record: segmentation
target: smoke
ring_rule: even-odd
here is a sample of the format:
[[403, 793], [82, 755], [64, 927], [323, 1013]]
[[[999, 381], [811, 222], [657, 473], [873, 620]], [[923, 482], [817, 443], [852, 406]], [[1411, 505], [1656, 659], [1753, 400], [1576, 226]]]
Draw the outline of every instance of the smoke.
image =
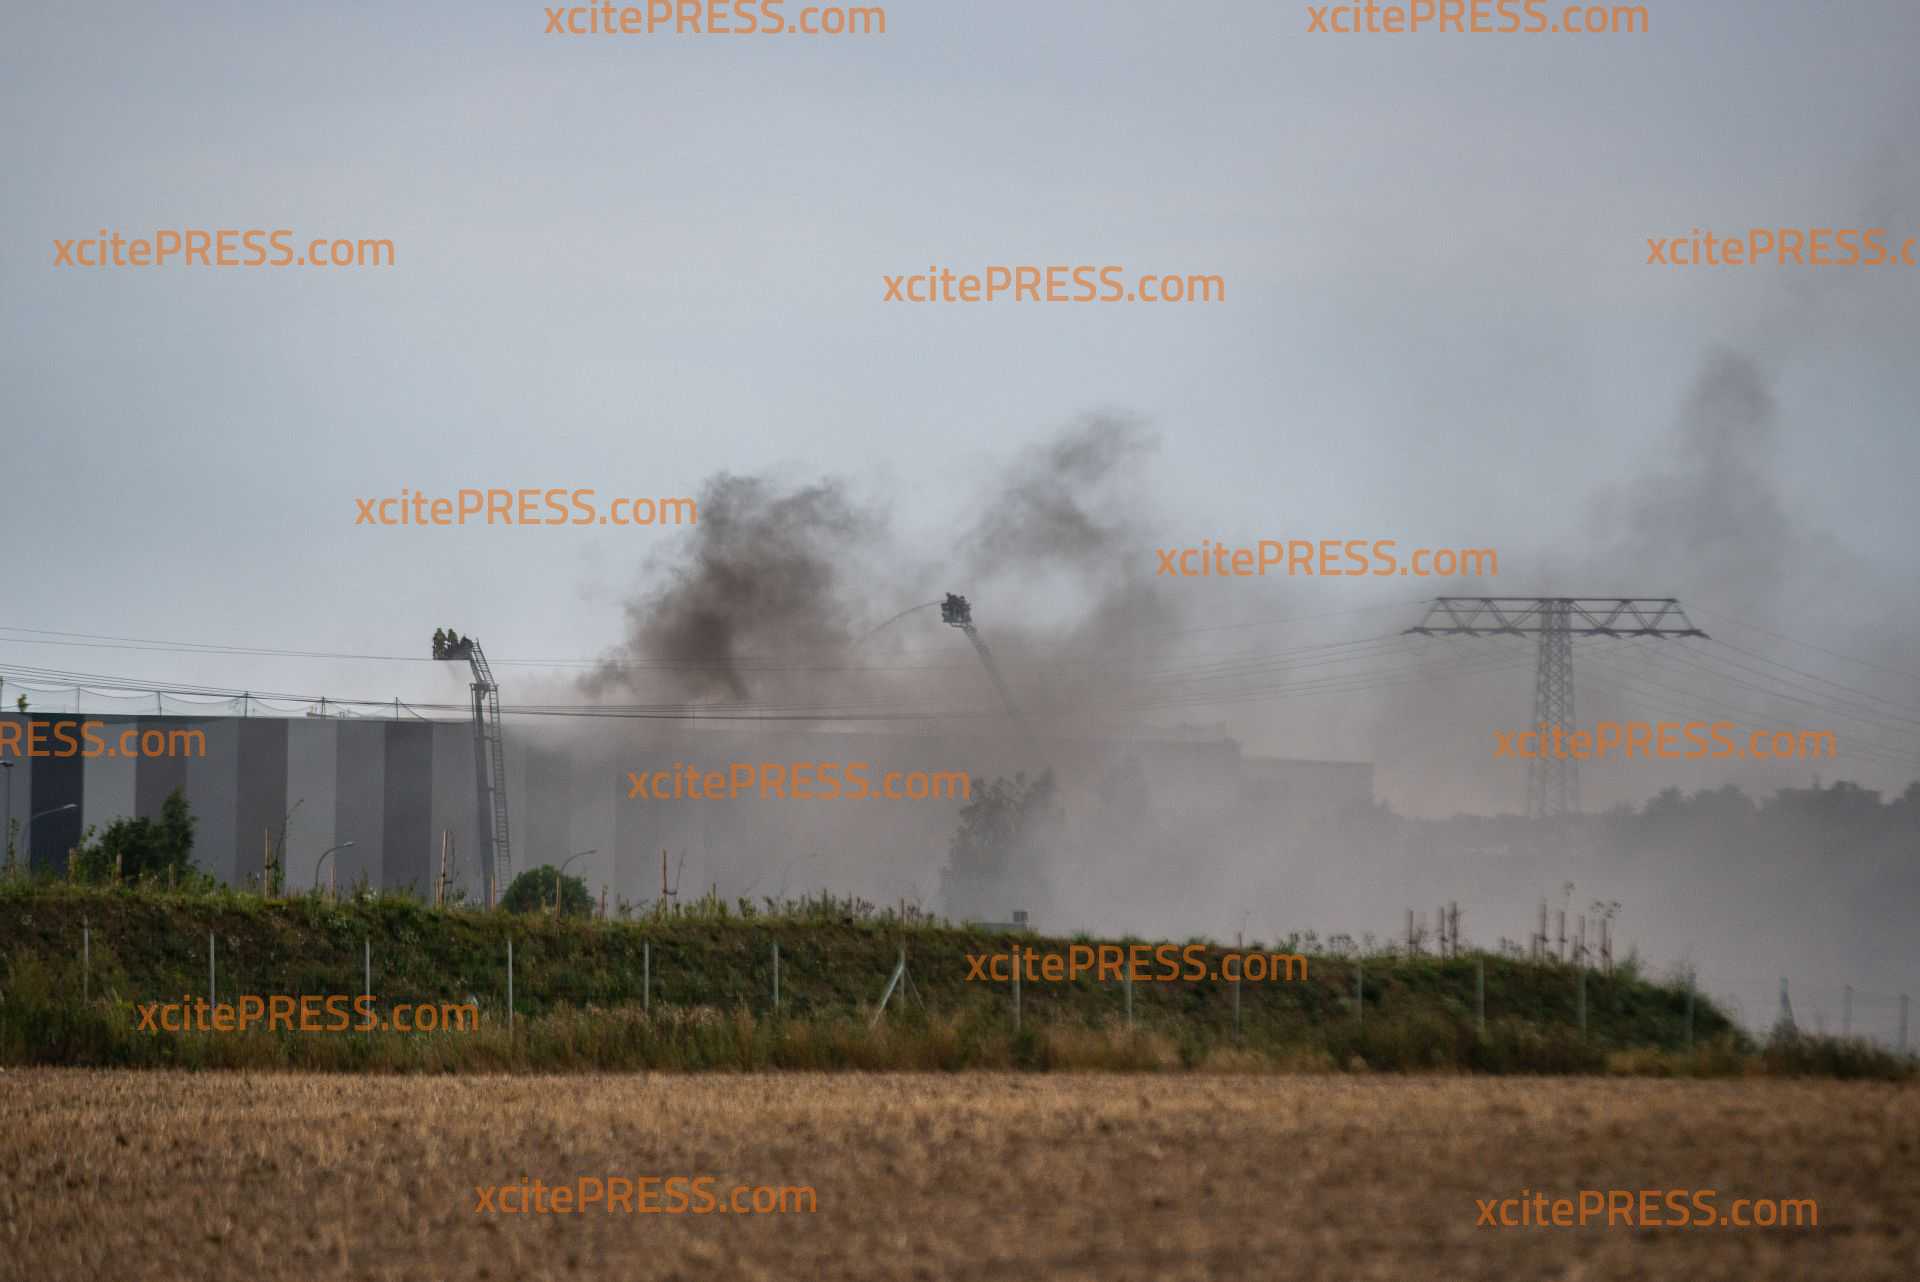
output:
[[1122, 552], [1141, 542], [1145, 510], [1138, 487], [1158, 442], [1137, 420], [1109, 415], [1089, 415], [1015, 461], [981, 505], [982, 517], [963, 541], [970, 552], [969, 572], [976, 578], [1057, 569], [1105, 577], [1113, 574]]
[[[1088, 415], [1012, 460], [988, 478], [967, 508], [980, 516], [948, 542], [958, 552], [919, 561], [899, 545], [883, 507], [857, 499], [850, 481], [832, 477], [800, 485], [765, 476], [716, 475], [700, 489], [698, 522], [689, 536], [648, 567], [655, 585], [626, 602], [627, 636], [580, 685], [593, 698], [643, 693], [676, 701], [722, 700], [738, 703], [793, 697], [821, 707], [843, 697], [868, 706], [928, 708], [978, 701], [983, 679], [963, 649], [943, 673], [909, 676], [881, 665], [924, 616], [898, 616], [915, 602], [956, 589], [974, 593], [984, 635], [1014, 660], [1016, 686], [1063, 717], [1094, 695], [1083, 689], [1100, 663], [1140, 659], [1139, 635], [1172, 620], [1171, 606], [1141, 586], [1153, 506], [1146, 486], [1157, 441], [1138, 421], [1116, 415]], [[1043, 683], [1041, 668], [1076, 670], [1079, 686]]]
[[[1350, 668], [1299, 661], [1305, 684], [1354, 672], [1352, 687], [1324, 700], [1228, 705], [1236, 679], [1257, 690], [1293, 679], [1288, 635], [1179, 636], [1219, 625], [1228, 596], [1153, 580], [1153, 538], [1172, 524], [1155, 494], [1157, 440], [1138, 420], [1091, 414], [1008, 460], [967, 491], [950, 539], [906, 548], [881, 504], [862, 500], [849, 480], [716, 475], [700, 491], [699, 523], [649, 564], [648, 585], [626, 603], [627, 636], [582, 684], [596, 699], [617, 692], [764, 709], [788, 698], [820, 722], [695, 729], [676, 722], [610, 723], [599, 744], [570, 729], [571, 774], [752, 754], [765, 761], [865, 757], [885, 769], [962, 769], [989, 780], [1054, 768], [1064, 820], [1012, 878], [979, 889], [975, 912], [1047, 908], [1046, 927], [1144, 931], [1336, 929], [1399, 917], [1376, 888], [1400, 885], [1417, 905], [1458, 896], [1480, 915], [1480, 941], [1527, 930], [1535, 898], [1568, 880], [1628, 905], [1626, 936], [1671, 957], [1744, 854], [1735, 835], [1696, 834], [1686, 876], [1662, 882], [1652, 854], [1549, 852], [1506, 819], [1463, 827], [1331, 810], [1312, 771], [1247, 761], [1231, 742], [1149, 729], [1192, 706], [1285, 741], [1292, 756], [1327, 756], [1342, 717], [1374, 720], [1373, 760], [1400, 776], [1395, 802], [1436, 813], [1519, 806], [1522, 772], [1492, 762], [1490, 730], [1524, 722], [1533, 646], [1499, 637], [1431, 641], [1408, 657], [1361, 653]], [[1679, 399], [1670, 430], [1631, 478], [1591, 499], [1581, 547], [1561, 549], [1551, 591], [1666, 595], [1766, 622], [1821, 596], [1865, 591], [1860, 569], [1794, 513], [1785, 420], [1768, 365], [1743, 351], [1711, 352]], [[689, 852], [691, 883], [864, 894], [941, 885], [957, 808], [895, 803], [874, 807], [746, 801], [669, 813], [618, 809], [630, 869], [662, 845]], [[1603, 641], [1576, 659], [1582, 718], [1695, 715], [1683, 697], [1737, 705], [1756, 721], [1805, 717], [1709, 673], [1665, 671]], [[1736, 777], [1757, 797], [1782, 779], [1699, 765], [1698, 779], [1675, 768], [1587, 770], [1588, 806], [1644, 797], [1671, 783], [1711, 786]], [[965, 641], [915, 604], [962, 590], [1039, 742], [1017, 733]], [[1312, 613], [1344, 585], [1287, 585], [1283, 610]], [[891, 727], [862, 723], [849, 708], [929, 714]], [[1246, 781], [1271, 778], [1292, 792], [1249, 800]], [[1723, 967], [1751, 961], [1736, 945], [1714, 943]], [[1356, 626], [1392, 635], [1403, 621], [1373, 615]], [[614, 819], [603, 836], [579, 835], [574, 844], [614, 846]], [[1210, 670], [1244, 663], [1254, 675], [1217, 679]]]
[[667, 585], [627, 604], [628, 639], [582, 685], [594, 697], [634, 687], [637, 674], [664, 671], [683, 698], [724, 695], [740, 701], [750, 695], [748, 673], [756, 656], [843, 653], [850, 641], [846, 623], [858, 614], [847, 572], [860, 553], [885, 531], [885, 517], [856, 503], [840, 482], [830, 480], [788, 489], [770, 479], [721, 473], [705, 483], [698, 501], [698, 521], [680, 563], [667, 566]]
[[[1582, 591], [1630, 591], [1643, 595], [1687, 596], [1703, 592], [1732, 609], [1770, 614], [1788, 580], [1801, 577], [1821, 548], [1816, 539], [1799, 529], [1788, 511], [1779, 483], [1779, 410], [1767, 377], [1755, 359], [1724, 348], [1708, 354], [1687, 393], [1667, 444], [1627, 488], [1605, 491], [1595, 499], [1591, 523], [1595, 546], [1608, 549], [1604, 560], [1584, 571], [1603, 585]], [[1639, 578], [1656, 575], [1662, 582], [1640, 586]]]

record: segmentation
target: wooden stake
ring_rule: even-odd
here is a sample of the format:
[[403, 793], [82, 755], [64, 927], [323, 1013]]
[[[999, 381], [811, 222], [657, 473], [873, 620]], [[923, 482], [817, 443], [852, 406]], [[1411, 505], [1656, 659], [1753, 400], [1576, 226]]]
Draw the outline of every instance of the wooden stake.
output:
[[1476, 958], [1476, 1016], [1479, 1035], [1484, 1038], [1486, 1034], [1484, 958]]

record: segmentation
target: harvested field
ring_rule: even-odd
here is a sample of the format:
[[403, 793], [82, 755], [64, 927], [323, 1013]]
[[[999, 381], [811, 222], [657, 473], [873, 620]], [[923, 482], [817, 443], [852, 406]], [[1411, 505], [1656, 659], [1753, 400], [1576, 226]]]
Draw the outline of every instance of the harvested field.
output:
[[[0, 1278], [289, 1282], [316, 1279], [1203, 1279], [1689, 1279], [1912, 1279], [1920, 1269], [1920, 1090], [1832, 1082], [1077, 1075], [689, 1075], [423, 1078], [30, 1070], [0, 1074]], [[1816, 1199], [1818, 1228], [1476, 1228], [1476, 1199], [1611, 1189], [1714, 1189], [1723, 1212], [1736, 1197]], [[475, 1187], [584, 1176], [714, 1175], [723, 1199], [734, 1184], [813, 1187], [817, 1214], [477, 1214]]]

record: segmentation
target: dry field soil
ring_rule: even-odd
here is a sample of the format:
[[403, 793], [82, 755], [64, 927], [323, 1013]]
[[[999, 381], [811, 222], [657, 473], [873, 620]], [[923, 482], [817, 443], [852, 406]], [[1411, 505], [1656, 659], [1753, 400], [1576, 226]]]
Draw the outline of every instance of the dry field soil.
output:
[[[1920, 1089], [1875, 1084], [1482, 1078], [1029, 1075], [416, 1077], [18, 1070], [0, 1074], [0, 1279], [28, 1282], [308, 1282], [327, 1278], [432, 1280], [743, 1279], [1238, 1279], [1756, 1282], [1920, 1278]], [[1476, 1201], [1608, 1189], [1713, 1190], [1721, 1212], [1737, 1197], [1815, 1200], [1817, 1228], [1479, 1227]], [[640, 1186], [627, 1210], [534, 1214], [479, 1210], [476, 1188], [582, 1178], [699, 1176], [722, 1203], [737, 1185], [812, 1188], [818, 1209], [758, 1214], [708, 1211], [693, 1186]]]

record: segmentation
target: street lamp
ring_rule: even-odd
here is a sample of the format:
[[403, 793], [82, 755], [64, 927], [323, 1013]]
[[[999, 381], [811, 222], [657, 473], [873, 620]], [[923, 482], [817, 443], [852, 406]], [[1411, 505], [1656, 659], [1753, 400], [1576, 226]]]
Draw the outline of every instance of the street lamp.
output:
[[[329, 848], [321, 855], [316, 863], [316, 870], [314, 884], [314, 890], [318, 891], [320, 869], [326, 858], [337, 850], [350, 848], [356, 845], [352, 840]], [[337, 887], [330, 881], [329, 886], [331, 896], [337, 899]]]
[[16, 764], [13, 760], [0, 761], [0, 768], [5, 769], [5, 815], [4, 822], [0, 824], [0, 846], [4, 846], [5, 852], [10, 857], [13, 852], [11, 822], [11, 798], [12, 772]]
[[27, 841], [27, 836], [33, 821], [41, 817], [70, 810], [80, 809], [77, 803], [68, 803], [30, 815], [23, 826], [21, 844], [28, 852], [28, 861], [31, 865], [31, 848]]
[[558, 915], [560, 906], [562, 878], [565, 870], [571, 863], [580, 858], [597, 853], [597, 847], [572, 854], [564, 861], [556, 875], [555, 899], [553, 908], [554, 914]]

